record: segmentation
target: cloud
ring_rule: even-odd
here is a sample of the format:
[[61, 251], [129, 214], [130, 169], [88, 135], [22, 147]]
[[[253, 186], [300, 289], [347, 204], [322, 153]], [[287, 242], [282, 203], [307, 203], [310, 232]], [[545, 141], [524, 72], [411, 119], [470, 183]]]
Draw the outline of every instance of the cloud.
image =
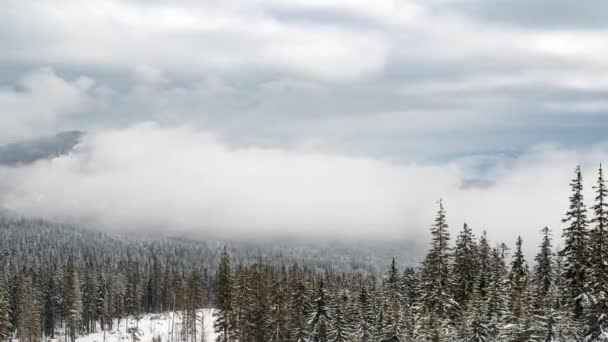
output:
[[68, 81], [56, 75], [52, 69], [45, 68], [30, 72], [22, 77], [15, 86], [0, 87], [0, 107], [4, 113], [0, 115], [0, 138], [3, 142], [30, 137], [39, 134], [45, 134], [52, 130], [61, 117], [82, 110], [87, 102], [88, 92], [93, 86], [94, 82], [86, 77], [79, 77], [73, 81]]
[[[89, 134], [72, 154], [15, 169], [3, 169], [1, 178], [8, 190], [3, 193], [2, 203], [5, 207], [31, 215], [83, 221], [115, 230], [158, 231], [209, 237], [240, 238], [277, 236], [353, 239], [393, 239], [426, 237], [428, 227], [432, 224], [439, 197], [445, 199], [449, 220], [454, 236], [466, 220], [479, 232], [485, 228], [494, 241], [512, 242], [518, 234], [523, 235], [530, 246], [535, 246], [541, 228], [547, 224], [559, 235], [563, 213], [567, 210], [568, 186], [574, 166], [581, 162], [585, 168], [588, 201], [592, 198], [591, 186], [596, 166], [608, 156], [608, 148], [602, 145], [579, 151], [542, 146], [482, 170], [472, 167], [471, 159], [440, 164], [392, 163], [376, 159], [296, 150], [234, 146], [209, 133], [185, 127], [168, 128], [151, 123], [118, 130]], [[492, 179], [492, 183], [479, 187], [462, 185], [471, 177]]]

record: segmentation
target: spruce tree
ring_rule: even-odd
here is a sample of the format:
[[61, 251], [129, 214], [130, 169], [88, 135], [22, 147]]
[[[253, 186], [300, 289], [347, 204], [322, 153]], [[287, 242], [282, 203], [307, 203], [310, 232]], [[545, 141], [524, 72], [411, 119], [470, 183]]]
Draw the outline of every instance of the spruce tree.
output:
[[40, 338], [40, 310], [38, 298], [38, 293], [31, 276], [34, 272], [30, 270], [23, 270], [17, 278], [16, 305], [17, 310], [16, 321], [17, 335], [20, 341], [27, 342], [38, 342]]
[[516, 241], [516, 247], [511, 266], [511, 271], [509, 277], [510, 287], [510, 294], [508, 322], [513, 336], [513, 341], [526, 341], [529, 337], [531, 322], [529, 312], [529, 270], [523, 255], [523, 251], [522, 247], [523, 241], [519, 236]]
[[360, 286], [357, 296], [357, 308], [358, 312], [357, 317], [357, 322], [355, 328], [354, 341], [359, 342], [370, 342], [374, 341], [373, 338], [374, 314], [373, 309], [373, 302], [366, 284], [362, 283]]
[[423, 329], [417, 329], [424, 333], [423, 339], [436, 342], [447, 341], [453, 333], [451, 324], [450, 317], [456, 304], [452, 296], [452, 285], [448, 226], [444, 207], [442, 201], [440, 201], [438, 214], [434, 224], [431, 229], [432, 240], [431, 248], [423, 262], [420, 287], [421, 311]]
[[331, 342], [350, 342], [353, 335], [353, 328], [350, 323], [348, 315], [349, 314], [348, 307], [348, 295], [345, 291], [341, 291], [334, 295], [331, 301], [330, 311], [331, 313], [331, 318], [328, 333], [328, 340]]
[[330, 316], [329, 316], [327, 303], [328, 297], [323, 280], [320, 280], [316, 289], [314, 302], [312, 315], [310, 321], [310, 338], [312, 342], [328, 342], [328, 332]]
[[588, 279], [590, 295], [590, 305], [586, 312], [586, 324], [585, 331], [586, 339], [590, 341], [608, 341], [608, 196], [608, 191], [603, 176], [603, 170], [600, 164], [597, 183], [595, 187], [596, 192], [595, 203], [592, 208], [593, 216], [591, 221], [592, 227], [590, 232], [589, 243], [590, 248], [589, 257], [589, 266]]
[[230, 260], [226, 247], [225, 248], [221, 258], [216, 277], [216, 296], [214, 318], [215, 316], [214, 328], [217, 335], [217, 342], [226, 342], [230, 341], [231, 334], [231, 330], [233, 323], [231, 320], [233, 316], [233, 287]]
[[588, 263], [589, 251], [587, 225], [587, 211], [584, 203], [583, 190], [583, 181], [580, 166], [576, 166], [575, 177], [570, 183], [572, 191], [570, 198], [570, 205], [565, 217], [562, 221], [568, 224], [563, 231], [563, 236], [565, 243], [564, 249], [560, 252], [565, 256], [564, 271], [564, 277], [569, 290], [569, 302], [573, 305], [574, 315], [577, 320], [582, 319], [583, 311], [583, 304], [586, 300], [587, 290], [586, 286], [587, 280], [586, 274]]
[[3, 280], [0, 284], [0, 341], [3, 342], [8, 340], [11, 335], [10, 308], [9, 305], [8, 292], [6, 288], [6, 284]]
[[503, 327], [506, 323], [508, 311], [508, 274], [505, 262], [505, 251], [504, 247], [497, 247], [492, 249], [491, 254], [491, 267], [487, 292], [487, 304], [488, 328], [492, 336], [499, 336], [503, 335]]
[[384, 290], [383, 302], [384, 314], [385, 334], [384, 338], [388, 339], [401, 336], [401, 328], [402, 322], [401, 318], [402, 310], [401, 306], [402, 302], [402, 291], [401, 287], [402, 281], [396, 263], [395, 258], [393, 258], [388, 274], [384, 282], [383, 290]]
[[292, 286], [291, 299], [289, 309], [290, 313], [289, 318], [289, 327], [291, 342], [306, 342], [309, 336], [308, 321], [308, 317], [310, 310], [310, 297], [308, 285], [306, 281], [302, 279], [298, 279], [296, 275], [292, 275]]
[[460, 306], [464, 308], [472, 295], [474, 287], [476, 283], [477, 274], [479, 267], [479, 258], [474, 236], [471, 230], [465, 222], [462, 230], [457, 239], [454, 250], [454, 265], [453, 269], [454, 275], [454, 299]]
[[68, 263], [65, 273], [64, 288], [64, 316], [66, 320], [69, 338], [73, 342], [76, 340], [77, 333], [79, 332], [82, 319], [82, 313], [83, 309], [80, 279], [76, 266], [71, 259]]

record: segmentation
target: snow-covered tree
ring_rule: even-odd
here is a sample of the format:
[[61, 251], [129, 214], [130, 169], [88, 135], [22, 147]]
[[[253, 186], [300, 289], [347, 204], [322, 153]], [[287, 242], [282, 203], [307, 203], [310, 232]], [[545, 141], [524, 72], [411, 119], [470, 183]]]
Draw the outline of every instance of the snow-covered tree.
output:
[[600, 164], [597, 182], [595, 187], [596, 192], [595, 203], [592, 208], [593, 216], [591, 220], [592, 225], [589, 238], [589, 244], [590, 248], [589, 257], [588, 281], [590, 294], [590, 305], [586, 310], [585, 329], [585, 333], [587, 341], [608, 341], [608, 196], [608, 190], [605, 183], [603, 175], [603, 170]]
[[564, 248], [561, 252], [564, 256], [564, 277], [569, 290], [569, 302], [573, 305], [574, 315], [576, 319], [582, 319], [583, 313], [583, 305], [586, 300], [587, 290], [586, 286], [587, 282], [587, 278], [586, 274], [588, 266], [589, 249], [587, 225], [587, 210], [584, 203], [583, 188], [583, 180], [580, 166], [576, 166], [575, 177], [570, 183], [572, 191], [569, 208], [563, 220], [562, 221], [568, 225], [563, 229]]

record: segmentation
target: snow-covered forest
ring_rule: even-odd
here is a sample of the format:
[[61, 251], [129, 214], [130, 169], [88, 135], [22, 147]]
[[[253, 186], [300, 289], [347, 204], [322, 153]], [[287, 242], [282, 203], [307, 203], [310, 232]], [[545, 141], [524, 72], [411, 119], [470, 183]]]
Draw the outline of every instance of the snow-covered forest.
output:
[[395, 260], [380, 274], [364, 267], [356, 270], [341, 264], [336, 267], [252, 254], [241, 250], [193, 241], [164, 239], [118, 239], [106, 234], [72, 228], [39, 220], [4, 218], [0, 223], [0, 340], [38, 341], [42, 340], [95, 341], [106, 339], [196, 341], [282, 342], [463, 341], [608, 341], [608, 191], [600, 168], [594, 186], [596, 197], [590, 200], [583, 198], [583, 179], [578, 167], [571, 183], [570, 206], [563, 216], [562, 248], [556, 250], [552, 229], [539, 227], [542, 240], [534, 260], [525, 260], [522, 238], [518, 238], [511, 246], [493, 241], [483, 232], [473, 232], [465, 223], [457, 237], [449, 237], [447, 209], [440, 200], [436, 218], [430, 229], [431, 245], [422, 263], [399, 269]]

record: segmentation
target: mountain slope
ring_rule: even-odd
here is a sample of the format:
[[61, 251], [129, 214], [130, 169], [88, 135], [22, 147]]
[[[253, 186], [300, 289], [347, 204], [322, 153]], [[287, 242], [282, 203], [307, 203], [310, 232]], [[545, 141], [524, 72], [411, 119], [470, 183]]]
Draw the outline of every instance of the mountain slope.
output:
[[58, 133], [57, 135], [47, 136], [25, 141], [8, 144], [0, 147], [0, 166], [13, 166], [33, 163], [38, 160], [56, 157], [70, 152], [79, 141], [84, 132], [76, 131]]

